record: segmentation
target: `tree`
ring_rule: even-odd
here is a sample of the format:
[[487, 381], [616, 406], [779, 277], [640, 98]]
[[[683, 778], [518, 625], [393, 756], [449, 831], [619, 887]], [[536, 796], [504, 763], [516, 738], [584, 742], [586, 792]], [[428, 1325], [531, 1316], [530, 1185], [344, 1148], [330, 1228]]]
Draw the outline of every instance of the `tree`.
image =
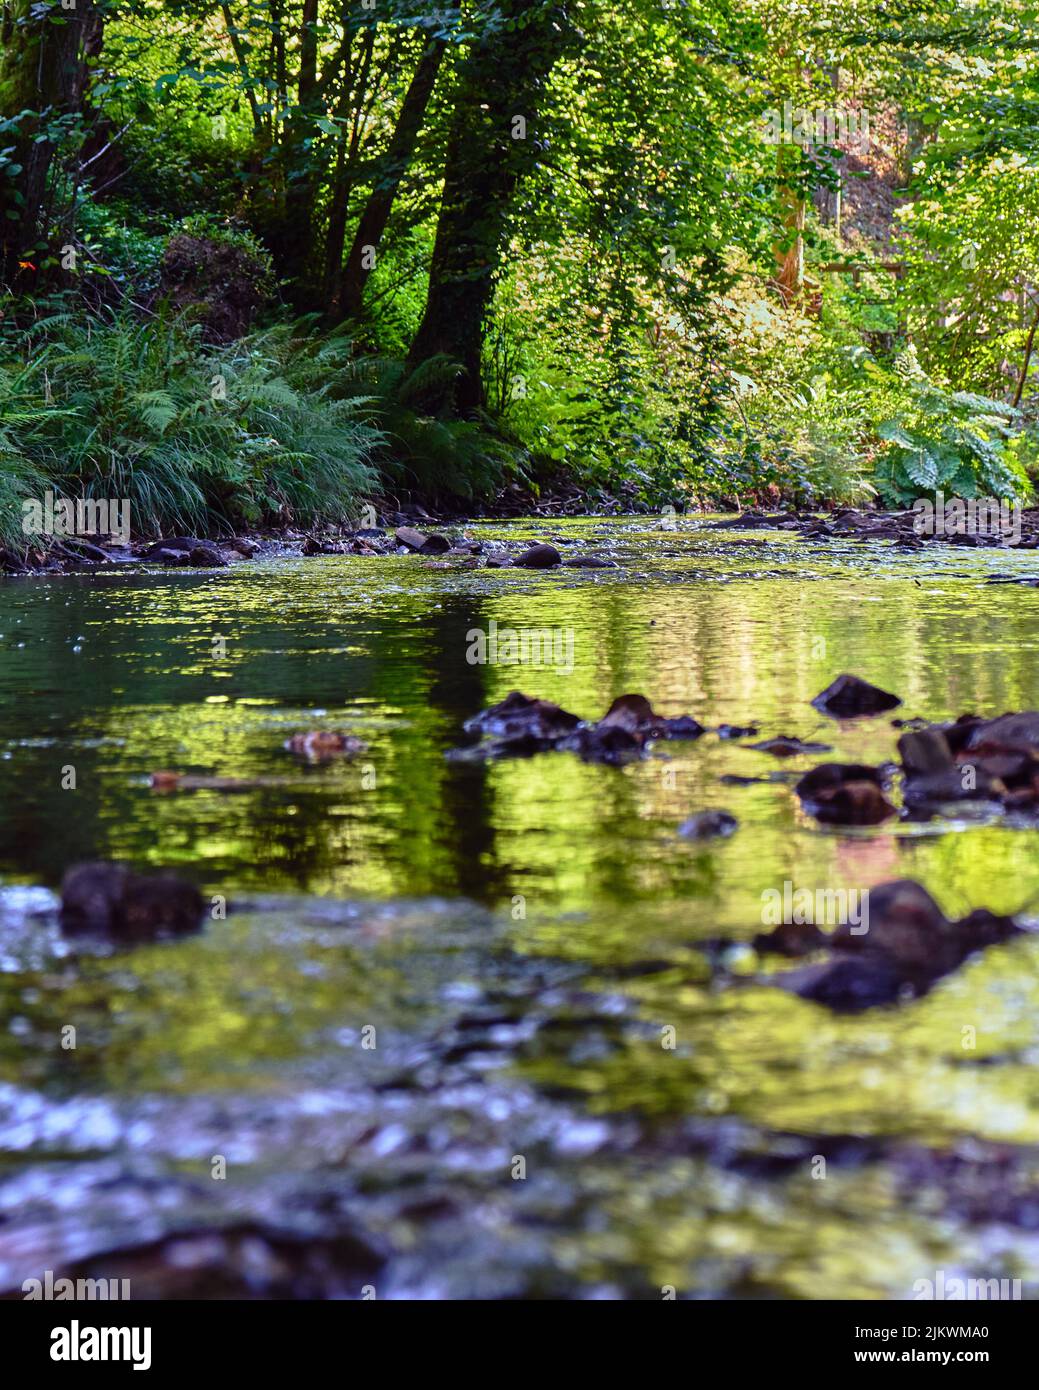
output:
[[[504, 0], [472, 45], [460, 71], [446, 156], [443, 192], [430, 271], [425, 311], [408, 356], [413, 364], [443, 353], [458, 363], [462, 371], [453, 388], [453, 407], [465, 417], [484, 404], [481, 362], [486, 320], [497, 280], [514, 196], [522, 179], [536, 166], [542, 147], [538, 132], [539, 105], [549, 73], [565, 47], [567, 31], [563, 10], [552, 0]], [[442, 397], [431, 405], [448, 404]]]
[[20, 263], [30, 259], [40, 248], [46, 235], [45, 210], [48, 181], [57, 149], [80, 117], [90, 61], [100, 46], [104, 18], [100, 5], [83, 0], [82, 6], [66, 11], [57, 0], [5, 0], [0, 30], [0, 196], [0, 271], [4, 285], [12, 286], [18, 278]]

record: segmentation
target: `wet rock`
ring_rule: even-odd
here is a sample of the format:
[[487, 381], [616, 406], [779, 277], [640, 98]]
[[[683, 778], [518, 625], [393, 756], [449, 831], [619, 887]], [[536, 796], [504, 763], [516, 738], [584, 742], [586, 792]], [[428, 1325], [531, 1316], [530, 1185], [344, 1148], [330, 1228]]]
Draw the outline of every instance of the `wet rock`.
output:
[[972, 752], [996, 751], [1039, 752], [1039, 712], [1026, 711], [1018, 713], [1006, 714], [995, 719], [979, 721], [971, 728], [965, 742], [965, 748]]
[[425, 540], [419, 549], [419, 553], [426, 556], [443, 554], [452, 549], [450, 539], [440, 534], [431, 534]]
[[234, 537], [228, 543], [229, 547], [244, 558], [250, 558], [256, 554], [259, 549], [259, 545], [251, 539], [243, 537]]
[[261, 788], [291, 785], [292, 779], [266, 776], [246, 777], [222, 777], [184, 773], [168, 770], [151, 773], [150, 784], [152, 790], [163, 794], [177, 792], [211, 791], [225, 793], [242, 793]]
[[832, 746], [816, 742], [804, 742], [795, 737], [787, 736], [778, 736], [749, 746], [755, 749], [766, 752], [778, 757], [788, 757], [811, 753], [822, 753], [832, 751]]
[[597, 726], [601, 729], [620, 727], [634, 734], [640, 734], [649, 738], [697, 738], [705, 732], [703, 726], [690, 716], [686, 715], [673, 718], [662, 716], [655, 712], [647, 698], [639, 694], [628, 694], [616, 698]]
[[850, 1013], [897, 1002], [904, 995], [912, 995], [913, 985], [905, 980], [895, 966], [881, 958], [857, 960], [839, 958], [834, 960], [797, 968], [771, 979], [770, 983], [838, 1012]]
[[721, 724], [717, 729], [718, 737], [724, 740], [736, 740], [744, 738], [757, 736], [759, 729], [755, 726], [738, 726], [727, 724]]
[[600, 724], [581, 728], [557, 745], [563, 750], [575, 752], [585, 761], [618, 765], [639, 759], [644, 755], [647, 738], [620, 725]]
[[183, 567], [191, 564], [189, 552], [165, 549], [161, 548], [151, 553], [148, 562], [162, 564], [169, 567]]
[[142, 941], [192, 933], [200, 928], [204, 907], [203, 898], [195, 887], [171, 873], [148, 876], [139, 875], [119, 864], [93, 862], [74, 866], [65, 874], [61, 889], [61, 927], [68, 935], [95, 934], [130, 941]]
[[397, 544], [413, 552], [420, 552], [429, 538], [423, 533], [408, 526], [399, 526], [394, 533], [394, 538]]
[[685, 838], [700, 840], [718, 837], [727, 837], [733, 834], [738, 827], [738, 819], [724, 810], [704, 810], [689, 818], [679, 826], [677, 834]]
[[468, 720], [464, 726], [466, 732], [489, 735], [507, 742], [519, 739], [532, 739], [548, 746], [574, 732], [581, 722], [578, 717], [550, 702], [528, 697], [517, 691], [512, 691], [502, 701]]
[[907, 732], [898, 739], [898, 748], [905, 773], [910, 777], [945, 772], [954, 766], [952, 754], [945, 736], [938, 728]]
[[355, 736], [329, 731], [311, 731], [294, 735], [285, 742], [284, 747], [293, 753], [313, 762], [324, 761], [336, 756], [354, 756], [367, 750], [367, 744]]
[[328, 542], [308, 535], [303, 542], [300, 553], [305, 557], [341, 553], [341, 548]]
[[812, 705], [824, 713], [836, 718], [851, 718], [877, 714], [896, 707], [902, 703], [900, 698], [868, 683], [853, 675], [841, 674], [823, 691], [811, 701]]
[[808, 811], [823, 823], [861, 826], [878, 824], [898, 813], [884, 795], [885, 778], [882, 769], [863, 765], [833, 763], [823, 764], [807, 773], [795, 784], [795, 791]]
[[[929, 893], [913, 880], [899, 880], [870, 889], [857, 924], [844, 923], [836, 928], [828, 943], [834, 951], [831, 960], [773, 978], [770, 982], [839, 1011], [854, 1011], [926, 993], [936, 981], [959, 967], [971, 954], [1021, 934], [1015, 921], [978, 908], [959, 921], [947, 919]], [[754, 943], [764, 949], [766, 944], [759, 939]]]
[[879, 824], [897, 814], [897, 810], [886, 798], [881, 790], [873, 782], [865, 781], [857, 782], [851, 781], [816, 797], [812, 812], [816, 819], [825, 824], [856, 826], [866, 826]]
[[830, 944], [830, 937], [824, 933], [813, 923], [782, 922], [768, 933], [759, 933], [753, 938], [752, 945], [758, 952], [777, 954], [788, 957], [801, 957], [815, 953]]
[[617, 561], [594, 555], [578, 555], [568, 558], [564, 563], [568, 567], [591, 569], [617, 568]]
[[561, 554], [552, 544], [540, 543], [531, 546], [513, 561], [516, 566], [542, 569], [557, 566], [561, 563]]
[[503, 553], [495, 553], [487, 556], [486, 563], [486, 568], [500, 568], [511, 567], [513, 563], [512, 557]]
[[176, 536], [155, 543], [143, 552], [141, 558], [147, 562], [158, 558], [161, 552], [167, 551], [188, 553], [195, 548], [206, 544], [200, 537]]
[[226, 567], [228, 563], [216, 548], [208, 545], [200, 545], [193, 548], [188, 554], [188, 561], [190, 565], [197, 567]]

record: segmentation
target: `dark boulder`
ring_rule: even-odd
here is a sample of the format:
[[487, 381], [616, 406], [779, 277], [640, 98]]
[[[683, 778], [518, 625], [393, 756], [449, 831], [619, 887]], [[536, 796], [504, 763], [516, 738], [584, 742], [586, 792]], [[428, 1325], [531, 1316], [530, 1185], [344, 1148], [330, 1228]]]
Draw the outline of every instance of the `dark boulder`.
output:
[[419, 553], [426, 556], [443, 554], [452, 549], [450, 540], [441, 534], [430, 534], [419, 549]]
[[413, 552], [420, 552], [429, 539], [427, 535], [408, 526], [401, 526], [394, 531], [394, 538], [398, 545], [403, 546]]
[[196, 567], [226, 567], [228, 562], [214, 546], [200, 545], [191, 550], [188, 555], [189, 564]]
[[540, 543], [531, 546], [513, 561], [516, 566], [542, 569], [557, 566], [561, 563], [561, 554], [552, 544]]
[[124, 941], [143, 941], [192, 933], [199, 929], [205, 908], [204, 901], [197, 888], [171, 873], [148, 876], [136, 874], [120, 864], [93, 862], [74, 866], [64, 876], [61, 891], [61, 928], [69, 935], [94, 934]]
[[829, 686], [811, 701], [812, 705], [824, 713], [836, 718], [851, 718], [877, 714], [899, 706], [902, 702], [900, 698], [849, 674], [841, 674]]
[[466, 732], [488, 735], [507, 741], [530, 738], [549, 744], [557, 741], [574, 732], [580, 724], [578, 717], [549, 702], [528, 697], [517, 691], [512, 691], [502, 701], [468, 720], [464, 726]]

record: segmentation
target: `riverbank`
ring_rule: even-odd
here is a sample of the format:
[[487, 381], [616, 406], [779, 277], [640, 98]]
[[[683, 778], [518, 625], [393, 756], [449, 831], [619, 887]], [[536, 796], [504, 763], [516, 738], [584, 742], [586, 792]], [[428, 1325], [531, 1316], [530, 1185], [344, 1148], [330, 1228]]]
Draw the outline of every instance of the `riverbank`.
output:
[[[375, 525], [302, 529], [287, 527], [233, 536], [174, 536], [122, 543], [95, 536], [73, 535], [49, 538], [47, 544], [29, 549], [24, 557], [9, 550], [0, 551], [0, 572], [7, 574], [85, 573], [129, 567], [222, 568], [243, 558], [336, 555], [373, 556], [415, 554], [430, 562], [495, 567], [514, 565], [551, 568], [561, 564], [591, 568], [616, 564], [610, 553], [573, 554], [574, 542], [549, 530], [553, 519], [580, 520], [567, 510], [514, 513], [508, 500], [478, 516], [436, 515], [420, 505], [381, 513], [372, 508]], [[920, 510], [883, 511], [842, 507], [829, 511], [748, 511], [720, 516], [716, 513], [642, 513], [642, 520], [660, 534], [661, 545], [702, 529], [748, 532], [788, 532], [811, 544], [831, 541], [884, 542], [918, 551], [953, 545], [1022, 552], [1039, 548], [1039, 508], [1020, 509], [996, 503], [994, 515], [979, 511], [980, 521], [969, 528], [966, 507], [961, 522], [923, 528]], [[495, 518], [522, 526], [545, 526], [544, 539], [514, 546], [507, 541], [490, 545], [475, 538], [472, 526]], [[582, 514], [589, 521], [617, 518], [614, 510]]]

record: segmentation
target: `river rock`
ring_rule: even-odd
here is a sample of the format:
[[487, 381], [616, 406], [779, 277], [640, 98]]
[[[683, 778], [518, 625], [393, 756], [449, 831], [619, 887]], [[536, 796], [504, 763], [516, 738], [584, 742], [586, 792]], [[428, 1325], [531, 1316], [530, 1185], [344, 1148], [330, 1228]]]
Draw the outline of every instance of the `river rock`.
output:
[[[840, 924], [827, 942], [809, 934], [806, 939], [815, 946], [827, 944], [834, 950], [831, 959], [773, 977], [769, 982], [838, 1011], [851, 1012], [925, 994], [937, 980], [953, 971], [975, 952], [1011, 939], [1022, 932], [1014, 920], [978, 908], [959, 921], [947, 919], [927, 890], [912, 880], [898, 880], [870, 889], [859, 914], [860, 922]], [[767, 937], [755, 938], [755, 947], [785, 954], [798, 954], [793, 926], [784, 926]], [[808, 927], [797, 927], [798, 932], [808, 932]]]
[[464, 726], [466, 732], [483, 734], [507, 741], [531, 738], [540, 743], [551, 744], [574, 732], [581, 722], [577, 717], [553, 703], [528, 697], [518, 691], [512, 691], [502, 701], [468, 720]]
[[188, 554], [188, 560], [190, 565], [198, 567], [226, 567], [228, 562], [215, 547], [207, 545], [200, 545], [193, 548]]
[[394, 538], [397, 544], [413, 552], [419, 552], [427, 542], [429, 537], [423, 533], [408, 526], [399, 526], [394, 533]]
[[304, 757], [311, 761], [323, 761], [336, 756], [353, 756], [366, 751], [367, 745], [357, 737], [337, 732], [319, 730], [295, 734], [285, 742], [284, 747], [294, 754]]
[[140, 941], [187, 934], [199, 930], [204, 911], [204, 901], [197, 888], [171, 873], [148, 876], [136, 874], [123, 865], [103, 862], [92, 862], [73, 866], [64, 876], [61, 891], [61, 927], [68, 935], [95, 934], [122, 940]]
[[901, 705], [900, 698], [849, 674], [841, 674], [823, 691], [811, 701], [813, 706], [832, 717], [843, 719], [877, 714]]
[[726, 811], [710, 809], [699, 812], [681, 824], [676, 833], [684, 838], [700, 840], [718, 837], [727, 837], [733, 834], [738, 827], [738, 819]]
[[438, 555], [443, 554], [452, 549], [450, 540], [440, 533], [428, 535], [418, 552], [424, 555]]
[[804, 742], [795, 737], [787, 736], [777, 736], [748, 746], [757, 750], [767, 752], [777, 757], [790, 757], [810, 753], [822, 753], [832, 751], [832, 746], [816, 742]]
[[690, 716], [686, 715], [671, 718], [659, 715], [652, 707], [648, 699], [640, 694], [628, 694], [617, 697], [596, 727], [600, 729], [619, 727], [633, 734], [639, 734], [649, 738], [697, 738], [705, 732], [703, 726]]
[[558, 566], [561, 562], [560, 552], [552, 545], [545, 543], [540, 543], [531, 546], [513, 561], [516, 566], [534, 568], [547, 568]]
[[562, 750], [575, 752], [585, 761], [619, 765], [636, 760], [644, 756], [646, 745], [646, 736], [617, 724], [601, 724], [581, 727], [556, 745]]

